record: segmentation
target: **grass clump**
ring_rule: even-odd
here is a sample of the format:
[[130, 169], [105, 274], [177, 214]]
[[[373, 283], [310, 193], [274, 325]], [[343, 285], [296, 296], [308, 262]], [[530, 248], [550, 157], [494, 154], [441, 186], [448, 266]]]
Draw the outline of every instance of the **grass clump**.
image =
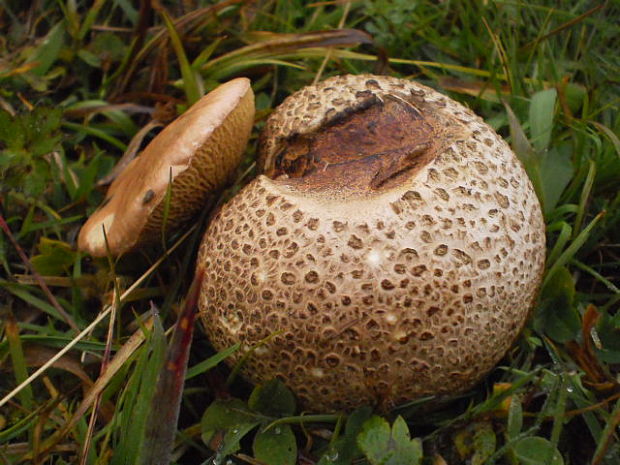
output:
[[[612, 465], [620, 462], [619, 436], [620, 290], [620, 84], [620, 11], [616, 4], [567, 1], [431, 2], [384, 1], [326, 2], [225, 0], [218, 3], [189, 1], [169, 6], [144, 1], [139, 10], [129, 2], [3, 2], [0, 8], [2, 35], [0, 42], [0, 321], [0, 460], [4, 463], [158, 463], [349, 464], [475, 463]], [[198, 332], [189, 356], [189, 376], [182, 363], [164, 377], [169, 357], [187, 350], [187, 337], [168, 335], [178, 315], [186, 315], [191, 303], [184, 305], [201, 227], [169, 238], [166, 251], [147, 250], [128, 261], [95, 261], [74, 249], [79, 225], [104, 197], [100, 182], [126, 150], [137, 150], [141, 139], [132, 140], [141, 126], [164, 122], [221, 81], [240, 75], [251, 77], [257, 98], [257, 131], [272, 108], [301, 86], [326, 76], [344, 73], [381, 72], [417, 79], [467, 104], [506, 137], [525, 165], [544, 207], [548, 241], [547, 267], [539, 301], [519, 342], [487, 380], [474, 390], [429, 413], [423, 400], [379, 416], [367, 406], [349, 414], [302, 415], [286, 387], [276, 382], [251, 389], [218, 363], [229, 353], [215, 354]], [[252, 168], [255, 133], [237, 183], [221, 200], [246, 183]], [[155, 427], [180, 404], [179, 424]], [[148, 454], [164, 437], [170, 446], [157, 459]], [[161, 382], [174, 377], [187, 378], [183, 391]], [[157, 397], [167, 391], [169, 402]]]

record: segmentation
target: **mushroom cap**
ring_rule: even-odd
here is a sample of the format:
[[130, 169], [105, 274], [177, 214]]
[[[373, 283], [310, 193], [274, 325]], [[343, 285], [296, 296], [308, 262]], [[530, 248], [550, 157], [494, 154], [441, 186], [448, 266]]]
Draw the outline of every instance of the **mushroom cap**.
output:
[[[257, 345], [242, 365], [242, 374], [256, 384], [278, 376], [295, 392], [306, 409], [313, 411], [351, 409], [366, 403], [385, 408], [428, 395], [450, 396], [471, 388], [500, 360], [520, 333], [536, 295], [544, 268], [545, 246], [544, 224], [539, 202], [524, 169], [507, 144], [484, 122], [464, 106], [431, 89], [411, 81], [366, 75], [334, 77], [293, 94], [271, 115], [261, 139], [260, 165], [271, 178], [261, 174], [217, 213], [204, 236], [197, 264], [205, 270], [199, 307], [206, 332], [217, 350], [241, 341], [247, 349]], [[239, 351], [230, 363], [238, 362], [245, 354]]]
[[[156, 136], [138, 157], [132, 160], [111, 185], [101, 206], [88, 220], [81, 229], [78, 240], [78, 248], [99, 257], [107, 255], [106, 240], [112, 256], [120, 255], [143, 244], [156, 241], [161, 238], [164, 216], [167, 228], [172, 229], [182, 225], [195, 215], [205, 204], [210, 193], [226, 184], [240, 161], [250, 135], [254, 116], [254, 96], [248, 78], [237, 78], [218, 87], [203, 97]], [[168, 190], [170, 194], [169, 203], [166, 207]]]

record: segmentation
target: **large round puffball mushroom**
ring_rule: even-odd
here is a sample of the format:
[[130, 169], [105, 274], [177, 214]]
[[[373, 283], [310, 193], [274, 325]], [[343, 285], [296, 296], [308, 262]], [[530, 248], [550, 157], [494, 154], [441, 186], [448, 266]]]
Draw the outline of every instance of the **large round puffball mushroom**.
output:
[[78, 247], [96, 257], [111, 255], [116, 256], [161, 238], [164, 220], [167, 229], [172, 230], [186, 223], [207, 203], [208, 196], [228, 182], [240, 161], [250, 135], [254, 116], [254, 97], [248, 78], [238, 78], [223, 84], [203, 97], [156, 136], [140, 155], [131, 162], [112, 183], [102, 204], [81, 229], [78, 240]]
[[247, 355], [240, 370], [254, 384], [277, 377], [296, 393], [305, 409], [312, 411], [348, 410], [367, 403], [383, 409], [425, 396], [452, 396], [471, 388], [504, 356], [524, 325], [540, 284], [545, 254], [544, 225], [539, 202], [520, 161], [497, 133], [466, 107], [419, 83], [389, 77], [364, 75], [334, 77], [293, 94], [271, 115], [262, 134], [259, 164], [263, 172], [218, 212], [203, 238], [197, 265], [204, 270], [200, 310], [209, 338], [218, 350], [240, 341], [246, 349], [230, 358], [234, 364]]

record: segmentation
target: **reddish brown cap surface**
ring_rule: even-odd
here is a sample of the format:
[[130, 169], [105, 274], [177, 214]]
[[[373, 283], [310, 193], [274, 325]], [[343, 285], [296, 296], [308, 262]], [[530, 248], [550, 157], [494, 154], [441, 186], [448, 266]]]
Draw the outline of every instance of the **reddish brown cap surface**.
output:
[[106, 241], [112, 256], [119, 255], [142, 244], [158, 240], [161, 236], [166, 193], [172, 180], [166, 226], [170, 229], [182, 224], [192, 217], [205, 203], [208, 195], [225, 184], [240, 161], [250, 135], [254, 116], [254, 97], [248, 78], [238, 78], [220, 86], [205, 96], [158, 134], [139, 156], [133, 160], [112, 184], [101, 207], [91, 216], [81, 230], [78, 240], [78, 247], [94, 256], [103, 256], [107, 254]]

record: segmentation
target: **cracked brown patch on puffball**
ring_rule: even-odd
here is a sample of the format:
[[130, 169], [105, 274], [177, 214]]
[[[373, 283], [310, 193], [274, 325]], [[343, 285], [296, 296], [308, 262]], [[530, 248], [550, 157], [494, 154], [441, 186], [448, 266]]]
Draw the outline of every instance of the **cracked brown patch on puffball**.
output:
[[[204, 237], [198, 261], [205, 271], [200, 309], [207, 332], [217, 350], [241, 341], [248, 347], [275, 333], [280, 332], [248, 358], [241, 370], [254, 383], [280, 376], [308, 409], [319, 411], [350, 409], [366, 403], [387, 407], [423, 396], [455, 394], [469, 388], [493, 367], [511, 345], [523, 325], [536, 294], [544, 264], [544, 226], [538, 201], [522, 167], [503, 140], [469, 110], [424, 86], [391, 78], [349, 76], [333, 78], [301, 91], [278, 108], [266, 125], [274, 134], [263, 135], [262, 166], [278, 179], [259, 176], [218, 212]], [[389, 100], [388, 92], [414, 96], [419, 118], [409, 118], [409, 124], [423, 121], [432, 133], [375, 140], [372, 136], [355, 147], [352, 142], [335, 151], [325, 141], [348, 127], [377, 103], [365, 105], [333, 120], [322, 105], [327, 93], [341, 110], [358, 101], [361, 91], [364, 99]], [[417, 145], [424, 145], [413, 169], [403, 170], [389, 160], [403, 148]], [[294, 154], [312, 161], [329, 159], [325, 170], [309, 163], [299, 171]], [[399, 102], [390, 102], [387, 119], [406, 111]], [[386, 172], [386, 166], [397, 174], [374, 186], [377, 173]], [[385, 104], [370, 111], [386, 112]], [[244, 353], [237, 353], [230, 362], [236, 362]], [[389, 161], [373, 152], [378, 149]], [[385, 125], [379, 115], [377, 125]]]

